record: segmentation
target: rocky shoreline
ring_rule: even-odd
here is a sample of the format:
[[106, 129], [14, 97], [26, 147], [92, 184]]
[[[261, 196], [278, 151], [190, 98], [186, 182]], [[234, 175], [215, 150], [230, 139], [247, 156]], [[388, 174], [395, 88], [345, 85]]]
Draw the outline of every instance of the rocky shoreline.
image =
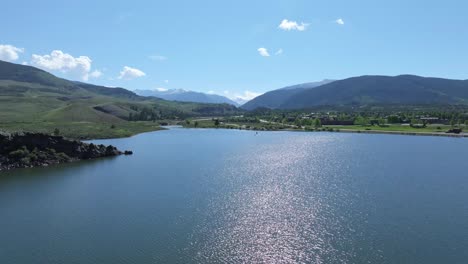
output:
[[82, 160], [94, 159], [104, 157], [134, 154], [130, 151], [126, 151], [122, 152], [112, 145], [107, 146], [81, 142], [80, 141], [67, 139], [61, 136], [56, 136], [39, 133], [16, 133], [12, 134], [0, 132], [0, 171], [10, 170], [18, 168], [45, 167], [51, 165]]

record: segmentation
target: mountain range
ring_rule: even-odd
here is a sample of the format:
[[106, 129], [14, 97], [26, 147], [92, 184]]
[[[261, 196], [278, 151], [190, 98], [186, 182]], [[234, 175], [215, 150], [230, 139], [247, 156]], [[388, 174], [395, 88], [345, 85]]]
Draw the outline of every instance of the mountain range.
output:
[[154, 90], [135, 90], [134, 92], [139, 95], [144, 96], [151, 96], [171, 101], [190, 102], [206, 103], [223, 104], [223, 103], [230, 104], [236, 106], [240, 106], [240, 104], [226, 97], [220, 95], [204, 93], [200, 92], [190, 91], [182, 89], [156, 89]]
[[360, 76], [337, 81], [333, 81], [320, 85], [316, 83], [303, 84], [284, 88], [272, 91], [255, 98], [241, 107], [247, 110], [251, 110], [263, 107], [273, 109], [304, 109], [322, 106], [344, 106], [389, 105], [440, 105], [459, 104], [463, 105], [468, 104], [468, 80], [456, 80], [437, 78], [432, 78], [409, 75], [402, 75], [398, 76]]
[[[117, 124], [128, 127], [134, 126], [134, 121], [144, 121], [170, 119], [182, 119], [194, 116], [212, 116], [239, 113], [233, 102], [225, 97], [182, 90], [154, 91], [137, 91], [140, 95], [122, 88], [113, 88], [66, 80], [34, 67], [0, 61], [0, 128], [34, 128], [29, 131], [48, 132], [59, 124], [65, 129], [73, 131], [79, 128], [87, 127], [91, 130], [98, 127], [102, 128]], [[241, 107], [246, 110], [253, 110], [259, 108], [282, 109], [305, 109], [323, 106], [374, 106], [399, 105], [403, 106], [422, 105], [440, 106], [455, 105], [468, 105], [468, 80], [455, 80], [423, 77], [411, 75], [400, 75], [398, 76], [362, 76], [339, 80], [327, 80], [290, 86], [269, 92], [255, 98]], [[106, 133], [116, 133], [116, 131], [106, 131]]]

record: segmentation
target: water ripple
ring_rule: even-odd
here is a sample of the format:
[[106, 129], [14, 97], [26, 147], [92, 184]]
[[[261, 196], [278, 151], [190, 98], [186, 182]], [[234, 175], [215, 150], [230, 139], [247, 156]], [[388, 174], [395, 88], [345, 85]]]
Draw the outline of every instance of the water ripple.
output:
[[[295, 137], [277, 143], [264, 145], [257, 148], [254, 155], [231, 157], [221, 175], [229, 175], [229, 185], [222, 197], [215, 197], [209, 214], [199, 227], [195, 235], [199, 249], [196, 260], [200, 263], [317, 263], [346, 263], [353, 251], [349, 249], [345, 251], [338, 250], [339, 242], [346, 239], [344, 229], [346, 219], [338, 217], [333, 210], [337, 206], [332, 203], [342, 202], [346, 195], [330, 191], [334, 188], [333, 181], [329, 179], [325, 181], [323, 177], [330, 177], [340, 169], [339, 164], [327, 157], [326, 145], [338, 139], [331, 137]], [[242, 168], [235, 164], [243, 164]]]

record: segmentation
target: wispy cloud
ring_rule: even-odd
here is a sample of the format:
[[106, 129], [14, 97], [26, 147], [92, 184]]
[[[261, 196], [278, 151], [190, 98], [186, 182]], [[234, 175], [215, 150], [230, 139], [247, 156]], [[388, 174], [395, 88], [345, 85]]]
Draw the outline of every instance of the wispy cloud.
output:
[[129, 80], [145, 76], [146, 74], [142, 71], [138, 69], [127, 66], [124, 66], [124, 67], [120, 73], [120, 75], [118, 76], [118, 80], [119, 79]]
[[343, 19], [342, 18], [338, 18], [340, 19], [335, 20], [335, 24], [336, 23], [339, 25], [344, 25], [345, 23]]
[[16, 61], [19, 57], [19, 53], [23, 53], [24, 51], [24, 49], [23, 48], [19, 48], [11, 45], [0, 45], [0, 60], [11, 61]]
[[156, 61], [163, 61], [169, 59], [165, 56], [159, 55], [153, 55], [149, 56], [149, 59]]
[[99, 70], [96, 70], [92, 71], [89, 75], [90, 78], [98, 78], [102, 76], [104, 74]]
[[259, 48], [257, 50], [261, 56], [265, 57], [269, 57], [270, 55], [267, 49], [263, 47]]
[[283, 53], [283, 49], [282, 48], [278, 49], [275, 53], [275, 55], [281, 55]]
[[[83, 56], [75, 57], [71, 55], [60, 50], [54, 50], [49, 54], [42, 55], [32, 54], [31, 65], [36, 66], [43, 69], [51, 71], [58, 71], [68, 75], [73, 78], [78, 78], [85, 81], [89, 79], [90, 75], [92, 60], [87, 56]], [[95, 77], [103, 73], [93, 72], [91, 77]]]
[[262, 95], [262, 93], [255, 92], [251, 91], [244, 91], [244, 93], [240, 95], [236, 96], [244, 100], [250, 100], [258, 96]]
[[280, 24], [278, 27], [279, 28], [283, 30], [289, 31], [294, 30], [301, 31], [305, 31], [309, 25], [309, 24], [302, 22], [300, 24], [295, 21], [289, 21], [288, 19], [284, 19]]
[[121, 24], [133, 17], [135, 15], [132, 13], [121, 13], [123, 14], [118, 14], [115, 18], [115, 23], [117, 24]]
[[158, 87], [153, 89], [155, 91], [161, 92], [165, 92], [169, 90], [169, 89], [161, 87]]

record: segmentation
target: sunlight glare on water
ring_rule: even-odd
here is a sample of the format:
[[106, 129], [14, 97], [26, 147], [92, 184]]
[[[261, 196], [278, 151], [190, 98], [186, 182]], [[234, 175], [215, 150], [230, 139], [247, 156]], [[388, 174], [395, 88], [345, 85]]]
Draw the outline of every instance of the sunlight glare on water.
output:
[[329, 142], [343, 140], [339, 137], [309, 137], [295, 136], [272, 145], [264, 145], [254, 150], [253, 155], [239, 155], [229, 158], [222, 173], [228, 180], [227, 192], [222, 200], [217, 197], [207, 217], [216, 221], [203, 221], [210, 224], [199, 226], [197, 237], [207, 236], [201, 243], [201, 250], [198, 254], [198, 260], [202, 262], [247, 263], [308, 263], [345, 262], [353, 250], [340, 251], [336, 248], [340, 242], [346, 240], [346, 220], [336, 215], [332, 208], [336, 208], [338, 203], [345, 207], [347, 193], [336, 193], [333, 189], [333, 176], [339, 170], [343, 170], [335, 155], [332, 160], [327, 154]]

